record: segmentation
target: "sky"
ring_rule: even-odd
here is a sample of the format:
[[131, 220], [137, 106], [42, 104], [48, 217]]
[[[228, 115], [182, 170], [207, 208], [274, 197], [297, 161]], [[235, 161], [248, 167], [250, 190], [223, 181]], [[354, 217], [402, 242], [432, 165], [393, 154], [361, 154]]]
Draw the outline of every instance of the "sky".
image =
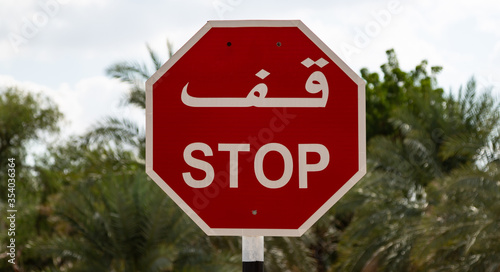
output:
[[24, 90], [44, 94], [53, 99], [65, 116], [65, 121], [61, 124], [65, 135], [81, 134], [107, 116], [125, 116], [144, 124], [144, 113], [139, 110], [123, 106], [123, 98], [127, 91], [127, 85], [107, 76], [104, 70], [112, 64], [123, 61], [148, 62], [147, 43], [166, 60], [167, 52], [165, 44], [168, 39], [176, 50], [182, 47], [208, 20], [242, 20], [246, 19], [301, 20], [310, 29], [356, 72], [365, 67], [372, 71], [380, 71], [379, 66], [386, 61], [385, 51], [394, 47], [403, 70], [411, 70], [423, 60], [428, 60], [430, 66], [440, 66], [444, 68], [438, 78], [439, 86], [454, 93], [473, 76], [477, 79], [479, 89], [490, 88], [495, 96], [500, 97], [500, 4], [497, 0], [455, 1], [433, 0], [354, 0], [348, 1], [326, 0], [291, 1], [247, 0], [166, 0], [162, 1], [102, 0], [0, 0], [0, 89], [7, 86], [17, 86]]

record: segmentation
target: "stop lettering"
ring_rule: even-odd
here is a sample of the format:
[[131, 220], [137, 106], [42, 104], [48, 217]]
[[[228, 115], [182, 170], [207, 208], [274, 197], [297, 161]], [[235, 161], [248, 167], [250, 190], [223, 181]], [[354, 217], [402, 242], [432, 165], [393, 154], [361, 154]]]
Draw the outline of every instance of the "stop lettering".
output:
[[[290, 151], [284, 146], [278, 143], [268, 143], [261, 147], [257, 152], [254, 163], [254, 169], [256, 178], [264, 187], [272, 189], [280, 188], [284, 186], [289, 182], [293, 172], [293, 160]], [[299, 144], [298, 164], [299, 176], [299, 188], [307, 189], [307, 172], [320, 171], [327, 167], [330, 158], [329, 153], [325, 146], [318, 144]], [[189, 171], [182, 174], [186, 184], [193, 188], [204, 188], [209, 186], [214, 180], [215, 172], [211, 164], [199, 159], [193, 158], [192, 152], [196, 150], [202, 151], [205, 156], [213, 156], [212, 150], [207, 144], [201, 143], [192, 143], [185, 148], [183, 156], [186, 163], [192, 167], [199, 169], [205, 172], [205, 178], [198, 180], [194, 179]], [[230, 169], [229, 184], [229, 188], [238, 188], [238, 152], [250, 152], [250, 144], [218, 144], [219, 151], [229, 151], [229, 165]], [[264, 175], [263, 164], [264, 158], [269, 151], [279, 152], [284, 162], [284, 170], [282, 176], [277, 180], [271, 180]], [[307, 163], [307, 152], [314, 152], [320, 155], [320, 159], [318, 163], [312, 164]]]

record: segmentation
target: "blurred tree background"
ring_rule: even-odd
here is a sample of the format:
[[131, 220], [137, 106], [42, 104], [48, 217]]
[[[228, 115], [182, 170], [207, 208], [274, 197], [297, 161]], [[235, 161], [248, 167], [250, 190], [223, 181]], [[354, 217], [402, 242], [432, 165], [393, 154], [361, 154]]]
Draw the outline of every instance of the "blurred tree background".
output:
[[[387, 50], [387, 62], [381, 66], [381, 74], [364, 69], [360, 72], [366, 83], [368, 174], [305, 234], [299, 238], [265, 237], [265, 267], [270, 271], [500, 271], [500, 104], [488, 89], [478, 89], [473, 78], [454, 94], [445, 92], [436, 81], [442, 67], [428, 67], [427, 61], [423, 61], [410, 71], [402, 71], [394, 50]], [[7, 158], [16, 158], [18, 216], [16, 235], [16, 265], [7, 263], [7, 222], [3, 216], [0, 226], [0, 271], [241, 271], [241, 237], [208, 237], [144, 174], [145, 146], [145, 129], [133, 121], [113, 116], [97, 121], [95, 126], [85, 134], [49, 144], [45, 155], [36, 157], [33, 163], [27, 163], [28, 148], [36, 142], [43, 142], [51, 135], [57, 134], [62, 115], [53, 102], [41, 95], [34, 95], [14, 87], [4, 87], [0, 92], [0, 180], [6, 180]], [[126, 105], [145, 109], [144, 81], [164, 63], [148, 46], [150, 63], [122, 62], [111, 65], [106, 71], [108, 75], [130, 84]], [[6, 182], [1, 185], [0, 208], [6, 211]], [[172, 46], [167, 42], [167, 55], [172, 56]]]

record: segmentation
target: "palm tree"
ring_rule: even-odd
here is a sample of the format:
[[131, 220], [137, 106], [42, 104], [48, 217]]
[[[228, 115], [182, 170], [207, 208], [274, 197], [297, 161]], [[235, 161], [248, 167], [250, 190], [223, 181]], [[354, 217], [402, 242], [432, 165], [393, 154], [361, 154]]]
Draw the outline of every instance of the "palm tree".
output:
[[[343, 233], [338, 248], [338, 261], [331, 271], [376, 271], [380, 270], [393, 271], [407, 271], [411, 269], [410, 256], [411, 249], [420, 230], [419, 221], [429, 202], [425, 188], [428, 183], [443, 172], [437, 153], [442, 139], [433, 137], [433, 132], [440, 128], [436, 120], [443, 117], [444, 101], [441, 88], [435, 88], [434, 75], [441, 69], [433, 68], [430, 77], [426, 71], [427, 62], [424, 61], [411, 72], [405, 72], [400, 69], [393, 50], [388, 50], [388, 63], [382, 66], [384, 74], [384, 82], [380, 82], [379, 77], [362, 70], [363, 77], [368, 81], [367, 116], [372, 114], [368, 110], [381, 111], [374, 116], [380, 119], [367, 120], [368, 125], [380, 124], [373, 126], [368, 147], [368, 174], [337, 205], [336, 210], [346, 213], [351, 210], [352, 220]], [[383, 102], [384, 93], [392, 102]], [[386, 127], [381, 130], [376, 127], [380, 126]]]
[[38, 246], [39, 251], [49, 255], [58, 256], [59, 265], [71, 267], [71, 271], [174, 271], [175, 262], [192, 238], [200, 234], [190, 225], [185, 222], [189, 219], [172, 204], [170, 199], [147, 182], [143, 171], [137, 171], [135, 175], [123, 174], [125, 175], [110, 174], [102, 181], [94, 183], [81, 183], [76, 186], [76, 190], [69, 190], [59, 204], [57, 213], [62, 220], [66, 222], [71, 231], [69, 236], [61, 236], [47, 241]]
[[[144, 162], [145, 158], [145, 129], [129, 119], [116, 117], [108, 117], [102, 121], [97, 123], [94, 127], [85, 137], [88, 143], [97, 142], [106, 142], [111, 141], [126, 148], [131, 148], [136, 151], [138, 160]], [[138, 62], [130, 61], [117, 62], [106, 69], [106, 73], [110, 76], [130, 85], [130, 89], [124, 100], [124, 104], [136, 107], [145, 111], [145, 81], [155, 72], [160, 68], [163, 63], [160, 59], [159, 54], [152, 50], [150, 46], [146, 45], [151, 61], [151, 65], [142, 64]], [[166, 44], [167, 48], [168, 57], [173, 56], [173, 45], [167, 40]]]
[[[412, 257], [419, 270], [424, 271], [500, 271], [500, 235], [497, 231], [500, 227], [500, 163], [498, 159], [489, 163], [482, 169], [472, 166], [457, 170], [451, 175], [435, 183], [434, 194], [439, 196], [437, 205], [424, 216], [422, 226], [428, 230], [418, 242]], [[498, 148], [496, 153], [500, 155], [500, 151]]]
[[15, 235], [10, 231], [9, 220], [5, 219], [0, 220], [0, 247], [5, 248], [9, 245], [11, 239], [15, 239], [16, 247], [16, 260], [15, 264], [8, 262], [8, 256], [5, 250], [0, 255], [0, 271], [27, 271], [48, 260], [33, 257], [28, 254], [26, 244], [34, 237], [51, 233], [51, 229], [47, 220], [47, 206], [49, 202], [48, 196], [60, 187], [60, 183], [56, 181], [49, 183], [39, 183], [36, 176], [36, 169], [26, 160], [35, 154], [29, 148], [35, 146], [39, 147], [44, 146], [47, 141], [57, 135], [59, 130], [58, 123], [63, 117], [58, 108], [52, 100], [41, 94], [34, 94], [13, 86], [11, 87], [0, 87], [0, 178], [1, 182], [0, 187], [0, 210], [17, 210]]
[[393, 148], [393, 143], [380, 140], [377, 144], [380, 149], [391, 148], [384, 151], [394, 153], [388, 160], [397, 161], [391, 169], [384, 170], [373, 170], [375, 167], [374, 162], [370, 162], [370, 171], [360, 184], [340, 203], [338, 209], [347, 209], [354, 210], [354, 216], [348, 227], [343, 232], [339, 246], [339, 263], [330, 271], [409, 271], [411, 266], [410, 261], [410, 254], [412, 246], [420, 231], [419, 224], [422, 215], [428, 204], [427, 194], [424, 187], [418, 183], [411, 175], [419, 170], [411, 164], [410, 153], [404, 151], [411, 146], [399, 142]]
[[[439, 198], [428, 187], [448, 177], [456, 170], [471, 164], [481, 163], [481, 154], [492, 141], [492, 137], [499, 125], [498, 107], [488, 95], [480, 99], [475, 99], [475, 85], [473, 79], [469, 82], [464, 97], [460, 94], [457, 99], [451, 95], [444, 97], [440, 89], [435, 89], [427, 77], [422, 76], [422, 66], [417, 66], [416, 70], [405, 75], [397, 68], [394, 77], [385, 70], [386, 78], [401, 78], [407, 100], [399, 107], [394, 109], [389, 120], [394, 129], [393, 133], [384, 132], [381, 136], [373, 136], [368, 145], [368, 161], [369, 171], [365, 178], [338, 204], [339, 209], [355, 210], [353, 220], [344, 233], [339, 244], [339, 263], [333, 268], [343, 271], [410, 271], [418, 268], [420, 264], [414, 260], [414, 249], [429, 232], [428, 225], [423, 223], [423, 219], [438, 202]], [[414, 84], [407, 84], [413, 80]]]
[[500, 116], [499, 105], [489, 93], [485, 93], [477, 98], [476, 93], [472, 91], [476, 87], [472, 80], [463, 96], [460, 92], [457, 104], [454, 108], [464, 127], [476, 128], [472, 130], [458, 129], [462, 131], [448, 137], [440, 156], [448, 160], [452, 156], [460, 158], [470, 158], [469, 163], [460, 168], [456, 169], [449, 175], [432, 183], [429, 191], [434, 197], [436, 204], [425, 214], [422, 225], [427, 231], [417, 244], [414, 256], [415, 262], [421, 270], [430, 271], [441, 271], [445, 270], [462, 271], [500, 271], [500, 237], [497, 230], [500, 226], [500, 156]]
[[[120, 62], [112, 65], [105, 71], [108, 75], [121, 81], [131, 84], [131, 88], [126, 98], [126, 103], [145, 110], [145, 81], [149, 79], [153, 73], [157, 71], [161, 67], [164, 62], [160, 59], [159, 54], [152, 50], [149, 45], [146, 45], [150, 57], [151, 63], [150, 68], [148, 65], [135, 62]], [[167, 40], [166, 44], [168, 57], [170, 58], [174, 52], [172, 43]]]

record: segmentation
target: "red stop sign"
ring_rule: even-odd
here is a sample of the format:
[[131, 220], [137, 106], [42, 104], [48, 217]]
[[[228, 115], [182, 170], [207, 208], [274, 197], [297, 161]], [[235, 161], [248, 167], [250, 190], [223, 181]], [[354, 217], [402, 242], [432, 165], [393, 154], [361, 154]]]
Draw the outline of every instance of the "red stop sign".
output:
[[147, 113], [146, 168], [148, 175], [209, 235], [280, 236], [300, 236], [355, 184], [366, 173], [364, 82], [300, 21], [210, 21], [146, 82]]

